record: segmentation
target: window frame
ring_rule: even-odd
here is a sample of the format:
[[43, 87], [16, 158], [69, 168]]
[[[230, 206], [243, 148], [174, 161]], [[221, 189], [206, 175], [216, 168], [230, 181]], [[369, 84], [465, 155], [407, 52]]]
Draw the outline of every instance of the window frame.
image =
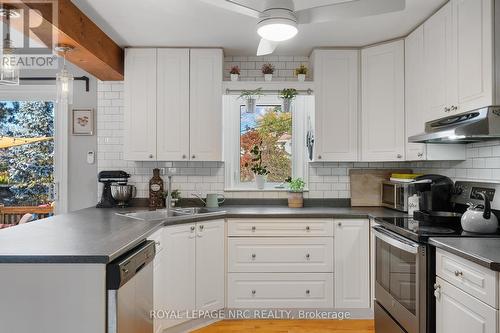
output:
[[[224, 95], [224, 150], [225, 172], [225, 191], [287, 191], [287, 187], [279, 183], [266, 183], [264, 189], [257, 189], [255, 182], [241, 182], [240, 179], [240, 114], [241, 106], [246, 103], [236, 95]], [[314, 111], [314, 98], [311, 96], [306, 96], [298, 95], [291, 104], [292, 120], [292, 178], [301, 177], [308, 183], [308, 163], [305, 142], [307, 118], [308, 112]], [[282, 105], [282, 100], [276, 95], [264, 95], [257, 99], [257, 105]]]

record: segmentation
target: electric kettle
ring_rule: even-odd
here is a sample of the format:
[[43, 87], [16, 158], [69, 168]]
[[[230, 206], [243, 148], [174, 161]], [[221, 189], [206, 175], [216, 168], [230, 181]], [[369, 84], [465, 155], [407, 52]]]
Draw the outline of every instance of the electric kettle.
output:
[[495, 214], [491, 210], [491, 205], [489, 200], [484, 193], [477, 193], [482, 197], [484, 201], [484, 205], [477, 205], [469, 204], [469, 207], [466, 212], [462, 215], [461, 220], [462, 230], [469, 232], [485, 234], [491, 233], [495, 233], [498, 227], [498, 219]]

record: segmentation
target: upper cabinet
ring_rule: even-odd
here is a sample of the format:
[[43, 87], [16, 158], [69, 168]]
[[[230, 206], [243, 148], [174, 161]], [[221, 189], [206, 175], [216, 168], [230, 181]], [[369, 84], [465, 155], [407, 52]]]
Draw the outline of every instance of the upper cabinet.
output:
[[315, 126], [316, 132], [314, 161], [358, 161], [358, 126], [359, 118], [358, 114], [359, 50], [315, 50], [312, 55], [313, 72], [315, 82], [316, 98]]
[[139, 161], [186, 161], [190, 160], [211, 161], [222, 161], [222, 68], [223, 54], [221, 49], [180, 49], [128, 48], [125, 54], [125, 120], [124, 159]]
[[464, 112], [494, 104], [493, 91], [493, 21], [492, 0], [452, 0], [424, 23], [424, 53], [425, 79], [425, 109], [427, 113], [427, 120], [435, 119], [458, 113]]
[[404, 43], [401, 39], [394, 42], [378, 45], [361, 50], [362, 94], [361, 130], [362, 142], [362, 161], [404, 161], [405, 146], [404, 105]]

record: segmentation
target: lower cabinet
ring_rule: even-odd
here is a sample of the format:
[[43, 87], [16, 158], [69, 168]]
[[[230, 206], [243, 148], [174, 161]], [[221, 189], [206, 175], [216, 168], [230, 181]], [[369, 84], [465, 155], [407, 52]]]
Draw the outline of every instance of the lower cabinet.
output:
[[436, 333], [497, 333], [497, 313], [498, 311], [466, 293], [458, 288], [438, 277], [436, 279], [436, 289], [435, 293], [436, 299]]
[[370, 224], [369, 220], [361, 219], [352, 219], [347, 220], [334, 220], [335, 234], [334, 248], [335, 294], [335, 306], [337, 309], [344, 308], [370, 308], [370, 241], [369, 237], [370, 231]]
[[[199, 310], [216, 310], [224, 308], [225, 292], [224, 263], [225, 244], [224, 239], [224, 220], [216, 220], [165, 227], [163, 231], [163, 240], [164, 246], [162, 260], [163, 274], [158, 278], [162, 286], [160, 290], [164, 293], [162, 310], [184, 311]], [[177, 325], [188, 320], [187, 319], [163, 320], [161, 325], [163, 329]]]

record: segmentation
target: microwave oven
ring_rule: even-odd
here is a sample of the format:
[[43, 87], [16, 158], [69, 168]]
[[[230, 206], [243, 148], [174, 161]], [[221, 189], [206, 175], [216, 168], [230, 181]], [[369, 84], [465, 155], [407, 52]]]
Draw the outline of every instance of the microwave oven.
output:
[[393, 209], [404, 212], [408, 212], [408, 199], [412, 194], [410, 189], [411, 185], [410, 183], [406, 183], [389, 181], [383, 181], [381, 185], [381, 206]]

